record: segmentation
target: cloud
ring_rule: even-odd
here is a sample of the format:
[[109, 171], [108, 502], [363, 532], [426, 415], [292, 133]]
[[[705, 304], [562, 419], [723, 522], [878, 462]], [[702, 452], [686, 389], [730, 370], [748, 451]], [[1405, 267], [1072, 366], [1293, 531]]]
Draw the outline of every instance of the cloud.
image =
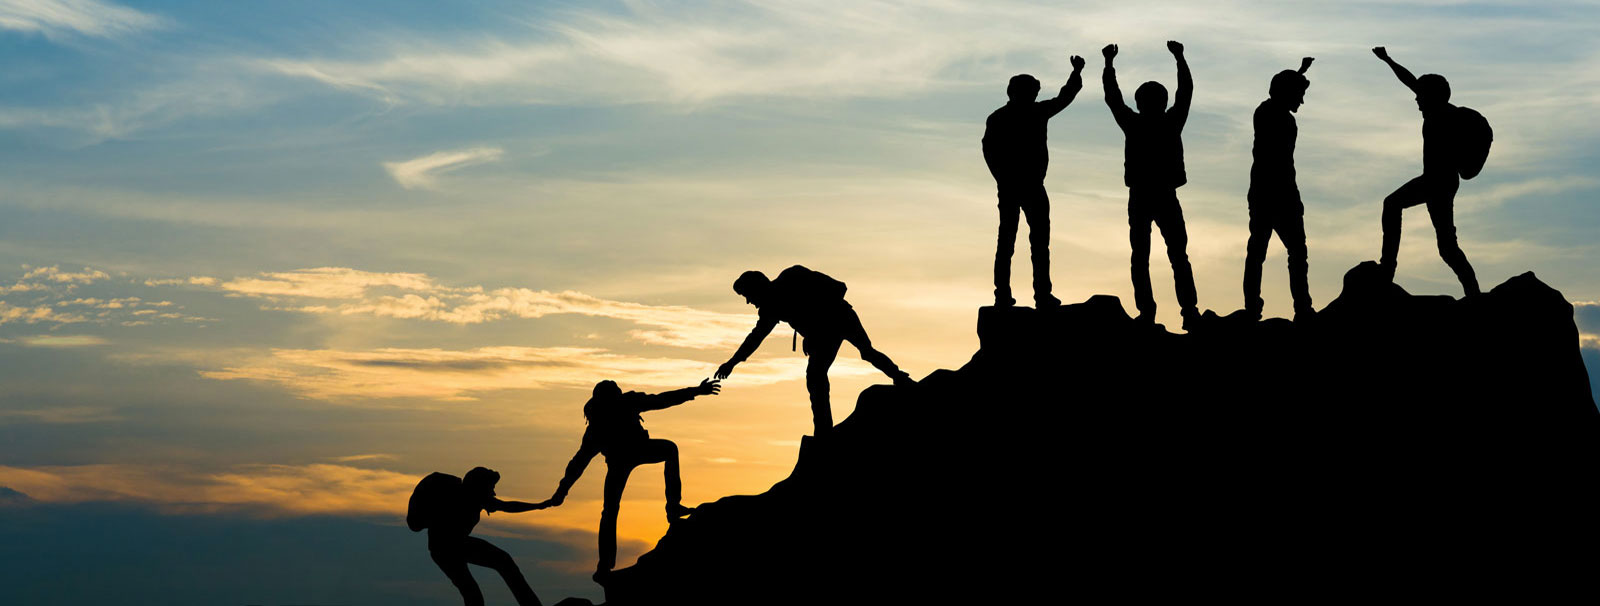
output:
[[5, 29], [42, 34], [48, 38], [56, 39], [72, 35], [105, 38], [112, 38], [167, 27], [168, 21], [161, 17], [114, 4], [95, 0], [0, 0], [0, 29]]
[[194, 276], [196, 277], [160, 279], [147, 279], [143, 281], [144, 285], [153, 287], [160, 286], [189, 285], [202, 286], [216, 286], [219, 282], [216, 278], [201, 276]]
[[28, 346], [35, 347], [68, 348], [104, 345], [109, 342], [101, 337], [89, 335], [41, 335], [24, 337], [17, 340]]
[[[268, 308], [306, 313], [371, 316], [465, 324], [475, 324], [510, 318], [535, 319], [555, 314], [570, 314], [626, 320], [644, 327], [630, 332], [633, 339], [649, 344], [702, 349], [718, 349], [737, 346], [755, 323], [755, 315], [712, 312], [681, 306], [657, 306], [603, 299], [572, 291], [554, 292], [521, 288], [447, 287], [420, 273], [378, 273], [347, 268], [327, 267], [270, 273], [224, 281], [218, 287], [230, 293], [268, 299], [280, 304]], [[347, 303], [295, 302], [291, 298], [353, 300]], [[379, 294], [384, 289], [408, 291], [403, 294]]]
[[79, 314], [67, 313], [58, 313], [48, 306], [14, 306], [0, 299], [0, 324], [19, 322], [31, 324], [41, 322], [72, 323], [85, 322], [89, 319]]
[[[683, 359], [639, 357], [590, 348], [544, 348], [504, 346], [463, 350], [387, 348], [370, 350], [298, 349], [275, 349], [268, 355], [201, 372], [202, 376], [219, 380], [247, 380], [275, 383], [305, 398], [340, 401], [385, 398], [419, 398], [448, 401], [471, 400], [483, 392], [571, 387], [586, 388], [603, 378], [617, 378], [628, 386], [654, 389], [687, 387], [714, 372], [714, 363]], [[763, 385], [804, 378], [806, 358], [796, 357], [751, 359], [740, 366], [736, 374], [741, 385]], [[857, 360], [840, 360], [831, 371], [832, 376], [868, 375], [877, 371]]]
[[116, 421], [122, 419], [108, 408], [92, 406], [54, 406], [49, 408], [14, 410], [0, 410], [0, 424], [14, 423], [67, 424], [94, 423]]
[[371, 454], [362, 454], [334, 457], [330, 458], [329, 460], [340, 463], [347, 463], [386, 460], [395, 460], [399, 458], [395, 455], [380, 453], [375, 453]]
[[21, 278], [11, 286], [0, 287], [0, 294], [16, 292], [45, 291], [52, 290], [54, 286], [64, 286], [68, 289], [106, 279], [111, 276], [102, 271], [86, 267], [80, 272], [61, 271], [58, 266], [32, 268], [27, 265], [21, 266], [27, 270]]
[[503, 155], [503, 149], [490, 147], [479, 147], [453, 151], [443, 151], [401, 162], [383, 162], [384, 169], [405, 189], [424, 188], [432, 188], [436, 186], [437, 174], [449, 172], [468, 166], [496, 161]]
[[115, 464], [24, 468], [0, 466], [0, 483], [46, 503], [74, 503], [94, 501], [133, 501], [153, 503], [175, 511], [213, 511], [225, 509], [246, 509], [268, 514], [311, 515], [343, 515], [382, 514], [403, 515], [410, 494], [419, 477], [397, 472], [327, 464], [298, 465], [241, 465], [219, 473], [204, 473], [172, 468]]

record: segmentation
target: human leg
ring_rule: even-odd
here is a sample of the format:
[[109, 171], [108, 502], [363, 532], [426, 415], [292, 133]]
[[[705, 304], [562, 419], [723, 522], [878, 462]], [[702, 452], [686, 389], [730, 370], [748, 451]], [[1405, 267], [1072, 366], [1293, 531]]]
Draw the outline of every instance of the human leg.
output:
[[1148, 263], [1149, 259], [1151, 218], [1146, 211], [1146, 203], [1140, 189], [1130, 188], [1128, 212], [1129, 216], [1131, 255], [1131, 274], [1134, 291], [1135, 304], [1139, 318], [1150, 322], [1154, 321], [1156, 307], [1151, 288]]
[[1286, 249], [1291, 292], [1296, 315], [1313, 312], [1314, 308], [1309, 292], [1308, 277], [1308, 252], [1304, 227], [1304, 210], [1303, 203], [1297, 202], [1276, 220], [1276, 230]]
[[1014, 303], [1011, 293], [1010, 282], [1010, 271], [1019, 218], [1020, 207], [1011, 199], [1011, 193], [1006, 185], [1000, 185], [999, 206], [1000, 222], [994, 268], [995, 296], [997, 306], [1007, 306]]
[[682, 495], [679, 453], [677, 446], [672, 441], [661, 439], [648, 439], [637, 447], [635, 461], [640, 464], [664, 463], [664, 477], [666, 506], [669, 518], [674, 519], [682, 515], [674, 516], [672, 513], [681, 511], [686, 514], [688, 509], [681, 506]]
[[608, 457], [607, 462], [607, 471], [603, 491], [603, 502], [599, 535], [599, 560], [596, 572], [608, 572], [616, 566], [616, 527], [621, 498], [628, 478], [634, 466], [631, 462], [613, 461]]
[[464, 549], [458, 546], [454, 546], [448, 549], [430, 549], [430, 556], [462, 595], [465, 606], [483, 606], [484, 600], [481, 590], [467, 567], [467, 561], [464, 555]]
[[1187, 242], [1186, 225], [1175, 190], [1163, 190], [1163, 197], [1154, 213], [1154, 219], [1166, 244], [1167, 252], [1174, 276], [1176, 295], [1185, 319], [1197, 313], [1197, 297], [1192, 270], [1186, 254]]
[[1263, 202], [1260, 208], [1253, 204], [1250, 210], [1249, 228], [1243, 282], [1244, 308], [1259, 317], [1265, 303], [1260, 296], [1262, 267], [1272, 232], [1272, 222], [1265, 206], [1269, 202]]
[[1048, 307], [1059, 305], [1059, 301], [1052, 294], [1052, 284], [1050, 274], [1050, 209], [1047, 194], [1041, 181], [1036, 190], [1022, 208], [1028, 222], [1031, 259], [1033, 271], [1033, 289], [1037, 307]]
[[467, 537], [464, 547], [465, 562], [490, 568], [498, 572], [506, 582], [520, 606], [541, 606], [541, 602], [526, 581], [512, 557], [506, 552], [486, 541], [475, 537]]
[[1391, 276], [1397, 265], [1397, 258], [1402, 225], [1401, 217], [1403, 209], [1426, 202], [1428, 190], [1426, 177], [1419, 176], [1406, 183], [1385, 198], [1382, 213], [1382, 247], [1380, 263]]
[[806, 373], [806, 382], [813, 412], [814, 436], [820, 438], [830, 433], [833, 425], [829, 393], [830, 387], [828, 371], [835, 359], [841, 344], [840, 337], [833, 335], [820, 336], [813, 338], [808, 336], [806, 344], [808, 359]]
[[1459, 185], [1458, 182], [1440, 180], [1434, 197], [1429, 199], [1427, 205], [1431, 220], [1435, 228], [1439, 252], [1446, 263], [1454, 272], [1462, 284], [1465, 294], [1469, 296], [1480, 294], [1479, 286], [1475, 273], [1466, 256], [1459, 246], [1453, 219], [1453, 199]]

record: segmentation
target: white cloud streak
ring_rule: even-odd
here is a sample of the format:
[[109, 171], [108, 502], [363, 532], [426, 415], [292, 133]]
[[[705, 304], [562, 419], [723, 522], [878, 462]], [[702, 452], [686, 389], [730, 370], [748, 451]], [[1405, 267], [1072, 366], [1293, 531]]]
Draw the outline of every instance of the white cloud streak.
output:
[[[572, 291], [554, 292], [521, 288], [499, 288], [487, 290], [480, 286], [461, 288], [442, 286], [425, 274], [369, 272], [350, 268], [326, 267], [282, 272], [275, 272], [223, 281], [218, 288], [233, 294], [267, 299], [277, 304], [267, 308], [318, 314], [359, 315], [465, 324], [475, 324], [511, 318], [535, 319], [558, 313], [617, 319], [632, 322], [642, 327], [629, 333], [635, 340], [649, 344], [702, 349], [719, 349], [737, 346], [755, 323], [755, 315], [712, 312], [681, 306], [657, 306], [603, 299]], [[400, 294], [379, 294], [382, 289], [405, 291]]]
[[452, 151], [443, 151], [404, 161], [383, 163], [383, 167], [399, 185], [406, 189], [426, 188], [431, 189], [436, 187], [438, 175], [469, 166], [497, 161], [503, 156], [503, 149], [490, 147], [478, 147]]
[[0, 29], [37, 33], [52, 39], [57, 39], [72, 35], [103, 38], [112, 38], [168, 27], [168, 21], [164, 18], [115, 4], [93, 0], [0, 0]]

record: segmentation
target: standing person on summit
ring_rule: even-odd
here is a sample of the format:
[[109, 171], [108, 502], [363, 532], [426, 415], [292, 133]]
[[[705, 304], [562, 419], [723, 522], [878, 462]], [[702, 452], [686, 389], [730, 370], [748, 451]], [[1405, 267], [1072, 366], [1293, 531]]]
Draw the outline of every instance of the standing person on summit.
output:
[[607, 470], [604, 482], [602, 512], [598, 536], [599, 558], [594, 581], [604, 584], [616, 561], [616, 527], [621, 498], [628, 478], [634, 468], [643, 464], [665, 463], [666, 515], [670, 523], [692, 513], [693, 509], [682, 505], [678, 449], [672, 441], [651, 438], [642, 425], [641, 412], [664, 409], [690, 401], [697, 396], [719, 394], [720, 387], [717, 381], [704, 380], [697, 386], [655, 394], [622, 391], [616, 382], [607, 380], [597, 384], [583, 410], [588, 424], [578, 451], [570, 461], [555, 493], [547, 502], [551, 506], [560, 506], [595, 455], [605, 454]]
[[1269, 87], [1269, 98], [1260, 104], [1254, 114], [1253, 160], [1247, 197], [1249, 212], [1249, 233], [1243, 283], [1245, 309], [1256, 319], [1261, 318], [1264, 302], [1260, 296], [1262, 267], [1272, 234], [1275, 230], [1287, 251], [1290, 286], [1296, 319], [1308, 318], [1315, 313], [1308, 287], [1308, 257], [1304, 224], [1304, 205], [1297, 187], [1294, 160], [1297, 126], [1293, 115], [1303, 103], [1309, 82], [1305, 75], [1314, 58], [1305, 57], [1298, 71], [1284, 70], [1274, 76]]
[[1380, 266], [1391, 281], [1396, 270], [1403, 209], [1425, 203], [1436, 231], [1437, 245], [1442, 258], [1458, 277], [1467, 296], [1480, 294], [1479, 285], [1472, 267], [1458, 243], [1453, 218], [1453, 201], [1460, 184], [1459, 177], [1473, 178], [1482, 167], [1492, 136], [1487, 124], [1477, 112], [1450, 104], [1450, 86], [1443, 76], [1432, 73], [1417, 77], [1389, 57], [1384, 46], [1371, 49], [1375, 55], [1389, 66], [1399, 80], [1415, 93], [1418, 109], [1423, 115], [1423, 173], [1400, 187], [1384, 199], [1382, 215], [1382, 248]]
[[1177, 62], [1178, 85], [1171, 109], [1167, 109], [1167, 89], [1153, 80], [1142, 84], [1135, 92], [1137, 112], [1127, 107], [1117, 83], [1113, 61], [1118, 52], [1117, 44], [1107, 45], [1102, 51], [1106, 61], [1102, 79], [1106, 101], [1125, 136], [1125, 183], [1129, 190], [1128, 209], [1132, 252], [1131, 270], [1139, 321], [1153, 324], [1156, 310], [1149, 277], [1150, 228], [1152, 221], [1161, 231], [1172, 267], [1185, 330], [1190, 330], [1199, 313], [1192, 269], [1186, 254], [1187, 241], [1186, 226], [1175, 190], [1186, 183], [1181, 134], [1189, 114], [1193, 91], [1192, 77], [1180, 43], [1168, 40], [1167, 46]]
[[827, 374], [843, 342], [848, 341], [858, 349], [862, 358], [891, 378], [897, 386], [915, 383], [908, 374], [900, 369], [884, 354], [874, 349], [856, 312], [844, 298], [847, 285], [824, 274], [796, 265], [784, 270], [775, 280], [770, 280], [760, 271], [746, 271], [734, 282], [733, 289], [759, 310], [759, 321], [732, 357], [717, 370], [715, 377], [720, 380], [730, 376], [735, 367], [752, 355], [780, 321], [789, 323], [798, 334], [805, 336], [804, 351], [809, 358], [806, 371], [806, 382], [812, 407], [815, 437], [822, 438], [829, 434], [833, 426]]
[[1081, 72], [1085, 65], [1084, 58], [1074, 55], [1070, 60], [1074, 70], [1055, 98], [1036, 102], [1040, 87], [1039, 81], [1030, 75], [1020, 74], [1011, 78], [1007, 88], [1008, 103], [988, 116], [982, 144], [985, 161], [997, 184], [1000, 218], [1000, 226], [994, 267], [995, 307], [1008, 307], [1016, 304], [1010, 289], [1010, 271], [1020, 213], [1025, 213], [1030, 229], [1029, 239], [1036, 306], [1042, 309], [1061, 305], [1059, 299], [1053, 296], [1049, 269], [1050, 209], [1044, 182], [1048, 163], [1047, 121], [1070, 104], [1082, 87]]

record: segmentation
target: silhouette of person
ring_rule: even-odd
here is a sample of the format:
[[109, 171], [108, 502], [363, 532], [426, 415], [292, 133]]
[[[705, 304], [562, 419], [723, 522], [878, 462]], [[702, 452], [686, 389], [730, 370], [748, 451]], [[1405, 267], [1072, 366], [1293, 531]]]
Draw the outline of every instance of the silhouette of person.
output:
[[1291, 290], [1296, 318], [1303, 318], [1315, 313], [1308, 286], [1308, 257], [1304, 224], [1304, 206], [1297, 186], [1293, 154], [1297, 136], [1297, 126], [1293, 115], [1303, 103], [1309, 82], [1304, 75], [1314, 59], [1306, 56], [1302, 61], [1299, 71], [1283, 70], [1274, 76], [1269, 87], [1269, 98], [1260, 104], [1253, 115], [1254, 129], [1253, 161], [1247, 198], [1250, 218], [1243, 286], [1246, 310], [1259, 320], [1264, 306], [1260, 293], [1262, 267], [1272, 234], [1275, 230], [1287, 251]]
[[1044, 101], [1036, 101], [1040, 88], [1040, 82], [1026, 73], [1012, 77], [1007, 88], [1008, 103], [988, 116], [982, 144], [985, 161], [997, 184], [1000, 224], [994, 269], [995, 291], [995, 307], [1008, 307], [1016, 304], [1010, 289], [1010, 268], [1018, 226], [1019, 213], [1025, 213], [1028, 222], [1035, 302], [1039, 308], [1060, 306], [1060, 300], [1053, 296], [1049, 268], [1050, 210], [1044, 183], [1048, 162], [1047, 121], [1068, 106], [1082, 87], [1081, 71], [1086, 63], [1081, 57], [1074, 55], [1071, 59], [1072, 73], [1055, 98]]
[[443, 508], [440, 516], [428, 529], [428, 545], [431, 557], [461, 593], [466, 606], [483, 606], [484, 596], [466, 565], [472, 564], [490, 568], [501, 574], [520, 606], [540, 606], [541, 602], [527, 583], [515, 562], [506, 552], [480, 538], [468, 536], [480, 520], [479, 513], [500, 511], [516, 513], [542, 509], [551, 506], [546, 503], [534, 504], [518, 501], [503, 501], [495, 497], [495, 488], [501, 474], [484, 467], [475, 467], [464, 476], [457, 497]]
[[1125, 135], [1125, 183], [1129, 190], [1128, 210], [1132, 250], [1131, 270], [1139, 321], [1153, 323], [1156, 309], [1149, 278], [1150, 228], [1152, 222], [1160, 228], [1172, 267], [1185, 330], [1199, 316], [1196, 291], [1191, 267], [1186, 254], [1187, 239], [1186, 226], [1175, 190], [1186, 183], [1181, 134], [1189, 114], [1193, 91], [1192, 77], [1180, 43], [1168, 40], [1167, 46], [1177, 62], [1178, 86], [1171, 109], [1167, 109], [1167, 89], [1155, 81], [1143, 83], [1135, 92], [1137, 112], [1127, 107], [1117, 83], [1113, 61], [1119, 49], [1116, 44], [1107, 45], [1102, 51], [1106, 61], [1102, 79], [1106, 100], [1117, 123]]
[[1399, 80], [1415, 93], [1418, 109], [1423, 115], [1423, 173], [1400, 187], [1384, 199], [1382, 218], [1383, 239], [1380, 265], [1391, 280], [1396, 269], [1403, 209], [1422, 204], [1426, 205], [1436, 232], [1438, 248], [1443, 259], [1462, 283], [1466, 295], [1478, 295], [1480, 291], [1474, 271], [1458, 243], [1453, 218], [1453, 201], [1459, 186], [1455, 152], [1462, 145], [1460, 127], [1457, 123], [1458, 108], [1450, 103], [1450, 89], [1446, 78], [1436, 74], [1425, 74], [1419, 78], [1390, 58], [1382, 46], [1372, 49], [1375, 55], [1391, 68]]
[[784, 270], [772, 281], [759, 271], [746, 271], [734, 282], [733, 289], [759, 310], [759, 321], [732, 357], [719, 368], [715, 376], [720, 380], [728, 377], [736, 366], [751, 356], [780, 321], [789, 323], [798, 334], [805, 336], [804, 351], [809, 358], [806, 371], [806, 382], [812, 407], [815, 437], [821, 438], [829, 434], [833, 426], [827, 374], [843, 342], [847, 341], [857, 348], [862, 358], [887, 375], [898, 385], [913, 383], [912, 379], [884, 354], [874, 349], [856, 312], [843, 297], [845, 284], [818, 272], [797, 265]]
[[594, 578], [599, 583], [616, 565], [616, 524], [622, 495], [628, 478], [634, 468], [643, 464], [665, 463], [664, 475], [667, 519], [673, 522], [691, 513], [693, 509], [682, 505], [678, 449], [672, 441], [652, 439], [642, 425], [641, 412], [664, 409], [690, 401], [697, 396], [719, 394], [720, 386], [717, 381], [704, 380], [697, 386], [652, 395], [639, 392], [622, 392], [615, 381], [605, 380], [595, 385], [591, 398], [583, 408], [588, 424], [579, 448], [569, 463], [555, 493], [548, 502], [553, 506], [561, 505], [574, 484], [597, 454], [605, 454], [607, 473], [604, 481], [602, 510], [598, 540], [599, 560]]

